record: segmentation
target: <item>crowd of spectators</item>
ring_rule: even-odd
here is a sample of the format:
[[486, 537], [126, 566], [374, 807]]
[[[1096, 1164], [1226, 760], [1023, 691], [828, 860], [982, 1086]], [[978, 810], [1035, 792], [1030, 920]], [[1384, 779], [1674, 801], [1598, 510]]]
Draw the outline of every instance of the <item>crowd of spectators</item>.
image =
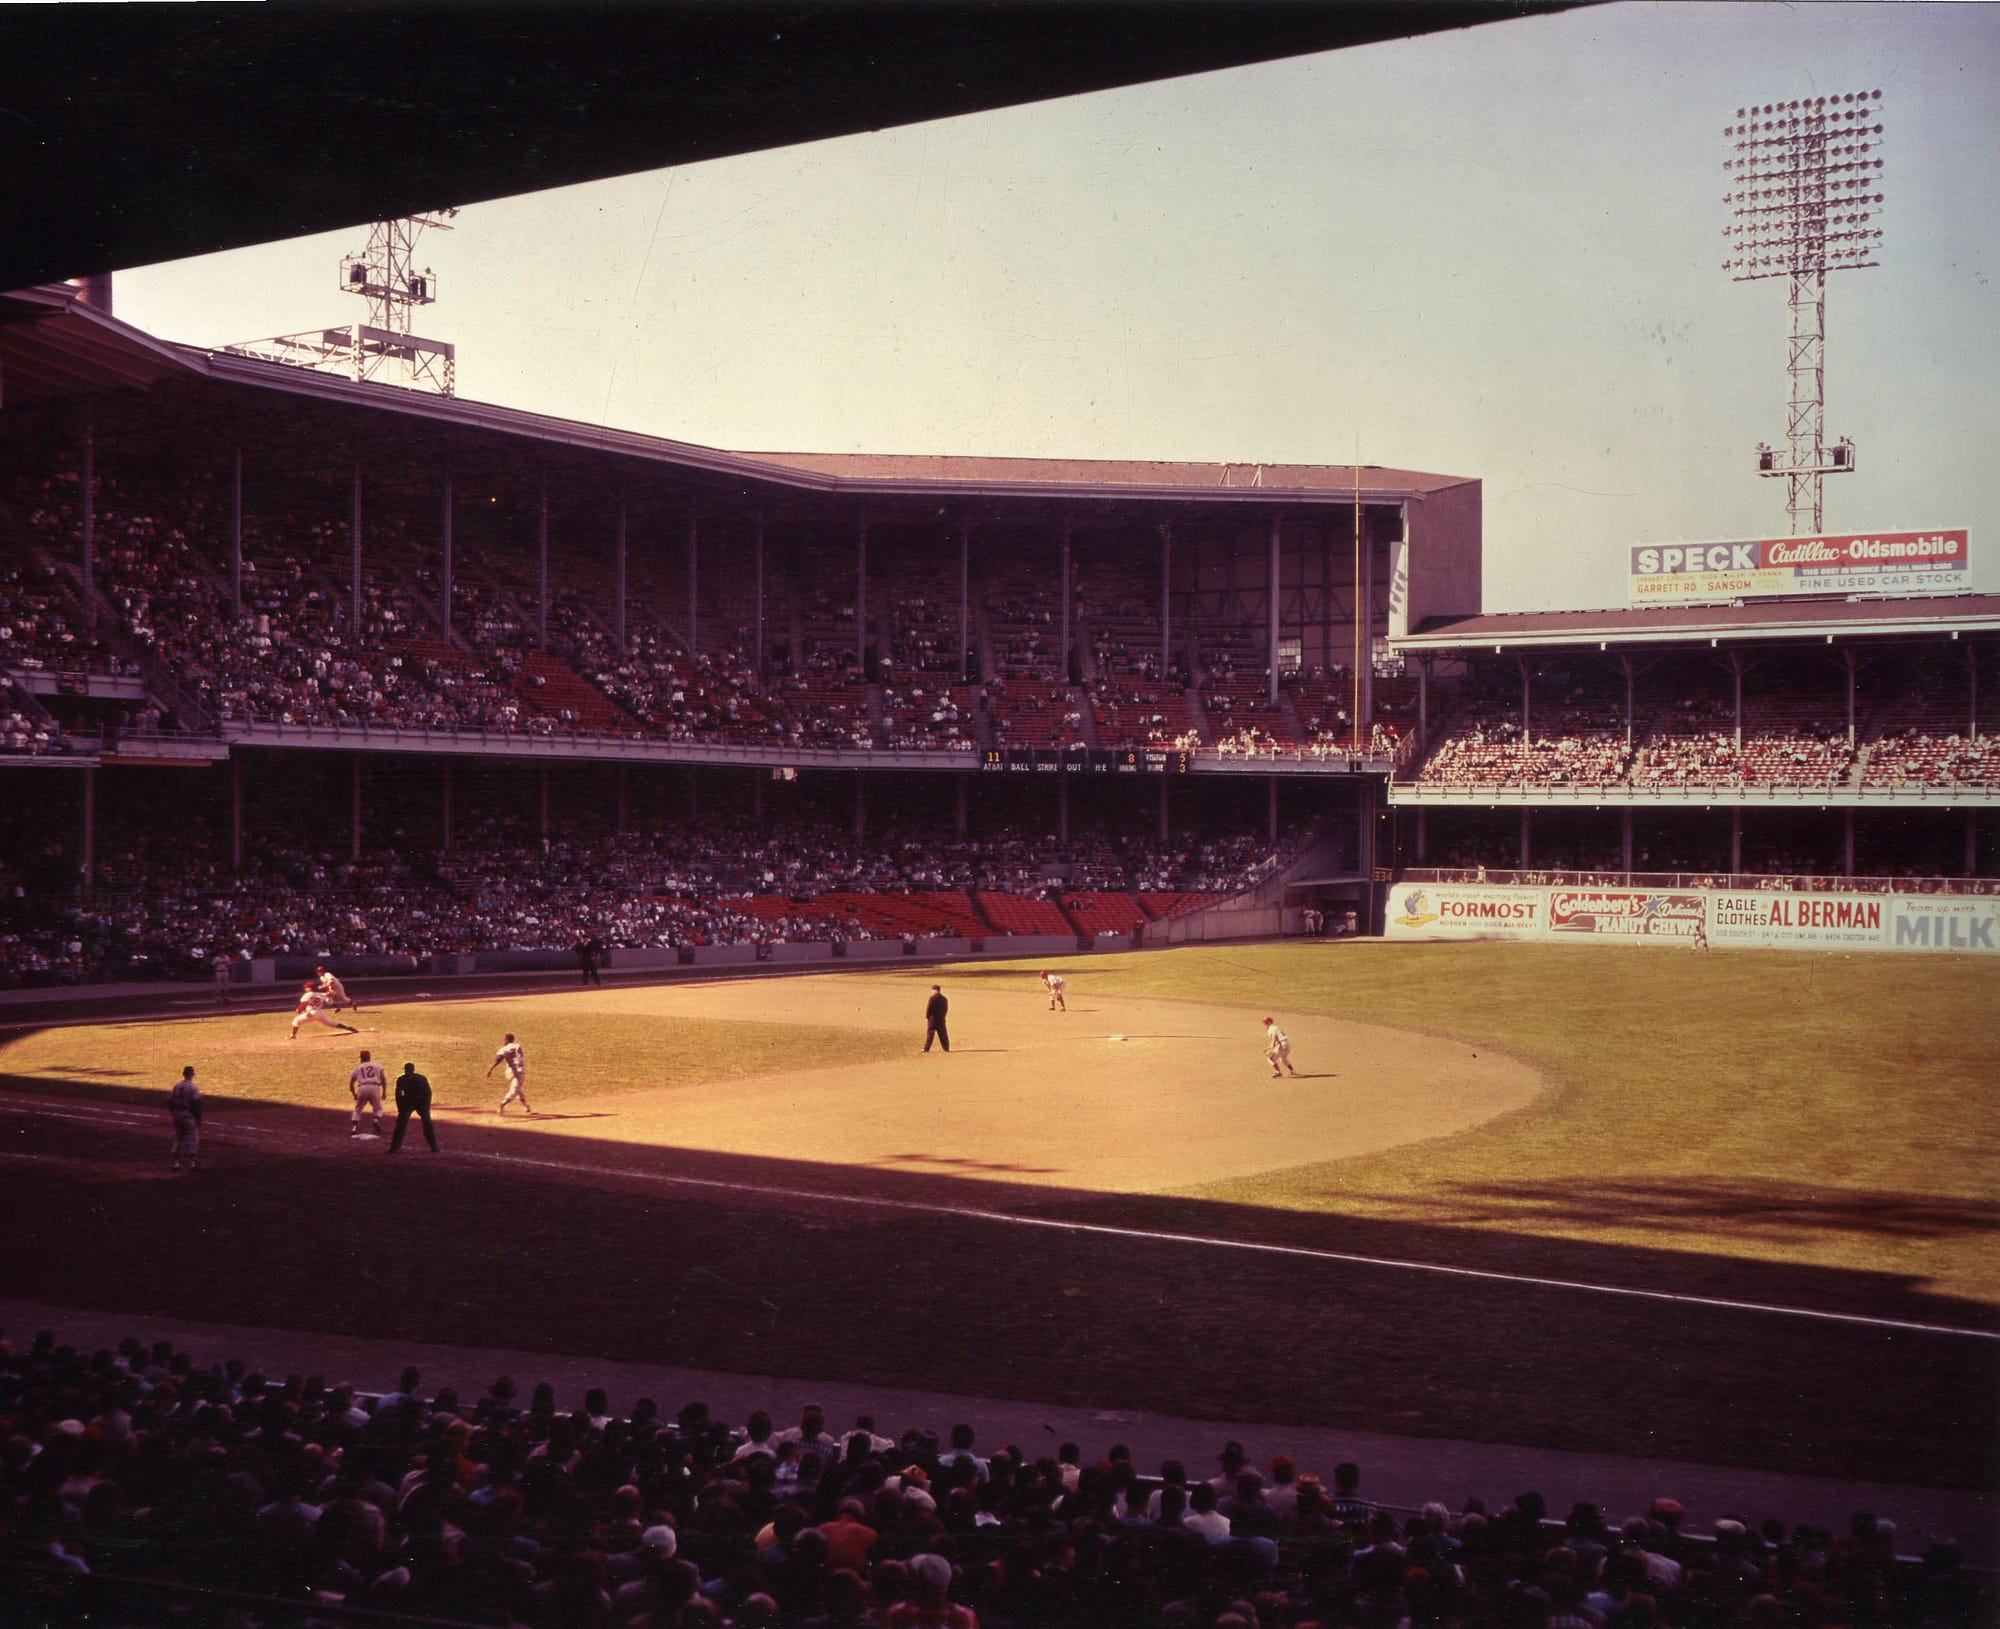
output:
[[1910, 726], [1886, 736], [1869, 746], [1862, 765], [1862, 785], [1904, 788], [2000, 787], [2000, 737], [1985, 735], [1974, 738], [1954, 730], [1933, 732]]
[[[93, 890], [76, 896], [56, 854], [41, 880], [0, 871], [0, 987], [199, 975], [214, 957], [429, 956], [512, 950], [564, 951], [591, 937], [616, 947], [651, 949], [896, 937], [905, 933], [1001, 932], [999, 925], [980, 921], [971, 896], [981, 893], [1041, 897], [1064, 886], [1133, 894], [1230, 894], [1251, 886], [1303, 839], [1296, 832], [1278, 846], [1250, 835], [1208, 840], [1083, 836], [1066, 845], [1020, 830], [967, 839], [893, 826], [860, 839], [818, 822], [774, 822], [753, 830], [731, 821], [685, 822], [646, 832], [540, 835], [521, 819], [469, 823], [449, 853], [424, 852], [397, 833], [360, 862], [299, 837], [264, 840], [235, 872], [190, 828], [101, 851]], [[959, 895], [920, 925], [865, 908], [866, 897]], [[845, 902], [838, 911], [817, 904], [826, 895]]]
[[129, 1340], [86, 1356], [41, 1333], [18, 1352], [0, 1345], [0, 1586], [44, 1624], [96, 1621], [114, 1599], [124, 1621], [172, 1610], [188, 1590], [229, 1592], [242, 1629], [309, 1603], [519, 1629], [1309, 1629], [1629, 1629], [1847, 1625], [1971, 1629], [1986, 1604], [1956, 1542], [1933, 1541], [1920, 1560], [1899, 1560], [1895, 1525], [1862, 1511], [1839, 1533], [1744, 1508], [1698, 1535], [1669, 1495], [1619, 1519], [1586, 1502], [1554, 1521], [1539, 1493], [1395, 1509], [1368, 1498], [1360, 1465], [1302, 1466], [1283, 1454], [1258, 1467], [1230, 1442], [1207, 1478], [1177, 1459], [1142, 1468], [1119, 1443], [1090, 1456], [1076, 1443], [989, 1446], [966, 1424], [881, 1431], [870, 1413], [843, 1427], [809, 1405], [792, 1426], [766, 1410], [726, 1421], [701, 1402], [636, 1398], [622, 1412], [600, 1387], [564, 1408], [547, 1382], [527, 1393], [505, 1374], [476, 1396], [425, 1388], [415, 1367], [381, 1396], [320, 1375], [263, 1376], [234, 1361], [201, 1367], [170, 1343]]
[[33, 756], [67, 751], [68, 746], [60, 725], [9, 682], [0, 675], [0, 753]]
[[[464, 560], [451, 581], [450, 627], [443, 625], [444, 585], [425, 521], [386, 508], [369, 512], [357, 604], [348, 520], [256, 511], [242, 516], [241, 612], [233, 609], [226, 568], [227, 523], [212, 481], [135, 469], [129, 479], [100, 470], [94, 502], [100, 591], [128, 636], [218, 722], [551, 734], [576, 731], [745, 746], [968, 751], [982, 745], [1166, 747], [1228, 756], [1344, 752], [1346, 715], [1297, 727], [1288, 702], [1272, 707], [1257, 700], [1252, 631], [1219, 625], [1203, 631], [1211, 725], [1205, 737], [1181, 671], [1164, 671], [1148, 620], [1127, 602], [1099, 607], [1079, 690], [1061, 667], [1060, 599], [1043, 561], [996, 559], [981, 587], [986, 682], [961, 679], [948, 567], [922, 556], [897, 561], [898, 581], [879, 586], [889, 644], [868, 673], [857, 666], [855, 595], [830, 586], [848, 569], [844, 555], [809, 551], [798, 561], [796, 624], [759, 675], [745, 631], [695, 652], [634, 585], [622, 647], [602, 606], [590, 603], [597, 573], [579, 561], [550, 594], [545, 654], [537, 621], [524, 607], [521, 564], [496, 543], [490, 561]], [[23, 562], [0, 575], [0, 660], [73, 671], [124, 668], [101, 638], [81, 628], [74, 571]], [[82, 518], [78, 474], [60, 464], [16, 492], [38, 543], [52, 559], [74, 560]], [[1135, 572], [1107, 563], [1092, 581], [1103, 593]]]
[[99, 636], [88, 628], [56, 570], [24, 562], [0, 568], [0, 665], [24, 669], [118, 674], [128, 665], [118, 660]]

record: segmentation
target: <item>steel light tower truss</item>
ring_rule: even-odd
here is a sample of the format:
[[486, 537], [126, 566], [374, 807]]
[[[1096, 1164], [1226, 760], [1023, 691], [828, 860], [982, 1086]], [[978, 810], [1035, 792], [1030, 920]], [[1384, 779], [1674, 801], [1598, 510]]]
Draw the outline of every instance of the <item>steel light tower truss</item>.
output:
[[455, 395], [455, 346], [412, 333], [412, 310], [435, 303], [438, 283], [432, 268], [415, 266], [415, 245], [425, 229], [449, 231], [456, 208], [435, 213], [374, 222], [366, 248], [340, 262], [340, 287], [368, 301], [368, 321], [228, 346], [228, 352], [433, 392], [448, 397]]
[[1784, 450], [1758, 444], [1758, 474], [1786, 482], [1792, 534], [1818, 534], [1823, 526], [1822, 479], [1854, 468], [1854, 446], [1845, 437], [1829, 449], [1823, 436], [1826, 273], [1875, 266], [1882, 238], [1882, 92], [1874, 90], [1736, 109], [1736, 123], [1724, 129], [1733, 151], [1723, 164], [1730, 183], [1726, 270], [1737, 281], [1784, 277], [1789, 287], [1788, 422]]

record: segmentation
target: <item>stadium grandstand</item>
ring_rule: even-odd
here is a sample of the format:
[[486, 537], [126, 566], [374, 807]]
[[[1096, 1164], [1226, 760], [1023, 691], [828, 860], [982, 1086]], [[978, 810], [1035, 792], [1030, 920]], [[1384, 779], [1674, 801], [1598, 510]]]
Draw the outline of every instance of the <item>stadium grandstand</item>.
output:
[[1429, 619], [1396, 645], [1416, 675], [1417, 715], [1400, 749], [1388, 798], [1397, 818], [1397, 856], [1415, 866], [1590, 874], [1680, 873], [1927, 880], [1934, 885], [1991, 881], [1996, 867], [1995, 799], [2000, 790], [1993, 635], [2000, 630], [2000, 595], [1955, 594], [1936, 597], [1812, 599]]
[[[599, 924], [618, 949], [655, 951], [837, 940], [1129, 939], [1303, 865], [1319, 898], [1366, 925], [1376, 810], [1409, 697], [1376, 679], [1384, 644], [1417, 615], [1477, 606], [1479, 482], [1397, 469], [723, 452], [162, 342], [121, 323], [71, 286], [6, 295], [0, 346], [7, 476], [0, 492], [0, 668], [10, 688], [0, 758], [11, 785], [9, 979], [162, 971], [198, 950], [131, 902], [187, 890], [190, 917], [245, 923], [232, 953], [434, 955], [565, 949], [592, 924], [609, 872], [651, 906]], [[712, 835], [741, 823], [820, 856], [800, 877]], [[901, 867], [835, 857], [889, 834]], [[526, 879], [571, 901], [541, 913], [519, 910]]]
[[[1477, 480], [1367, 468], [723, 452], [170, 344], [133, 330], [65, 284], [5, 296], [6, 480], [0, 492], [0, 771], [9, 777], [7, 982], [160, 975], [226, 950], [260, 967], [318, 954], [413, 959], [555, 953], [597, 933], [635, 959], [881, 940], [951, 952], [983, 943], [1131, 943], [1231, 899], [1261, 906], [1199, 933], [1382, 925], [1387, 886], [1401, 880], [1864, 879], [1872, 889], [1980, 889], [1996, 872], [1993, 641], [2000, 601], [1991, 595], [1820, 598], [1521, 614], [1482, 612]], [[179, 921], [139, 902], [184, 893]]]

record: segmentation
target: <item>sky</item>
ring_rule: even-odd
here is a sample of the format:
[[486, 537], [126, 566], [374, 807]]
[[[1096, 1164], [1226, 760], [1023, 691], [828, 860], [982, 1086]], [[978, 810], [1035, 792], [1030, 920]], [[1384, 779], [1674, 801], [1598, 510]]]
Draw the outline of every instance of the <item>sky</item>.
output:
[[[416, 330], [457, 345], [459, 396], [736, 450], [870, 452], [1375, 464], [1482, 479], [1488, 611], [1623, 605], [1630, 544], [1785, 535], [1785, 483], [1755, 477], [1754, 446], [1785, 434], [1785, 283], [1733, 283], [1723, 269], [1728, 124], [1739, 105], [1880, 88], [1885, 132], [1882, 264], [1828, 277], [1825, 434], [1857, 443], [1857, 471], [1826, 481], [1827, 530], [1970, 528], [1970, 587], [2000, 592], [2000, 5], [1620, 4], [1174, 80], [473, 205], [418, 246], [440, 289]], [[156, 335], [212, 346], [361, 319], [362, 302], [338, 290], [339, 259], [366, 243], [366, 227], [120, 273], [117, 315]]]

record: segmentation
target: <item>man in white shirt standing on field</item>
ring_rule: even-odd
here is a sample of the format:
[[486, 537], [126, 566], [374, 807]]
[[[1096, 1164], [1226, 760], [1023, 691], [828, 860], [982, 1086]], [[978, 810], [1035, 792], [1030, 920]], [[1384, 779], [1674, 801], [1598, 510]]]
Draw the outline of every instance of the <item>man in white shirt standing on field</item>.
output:
[[350, 1088], [354, 1103], [350, 1136], [361, 1136], [361, 1117], [365, 1108], [372, 1116], [371, 1132], [378, 1137], [381, 1133], [381, 1123], [387, 1083], [386, 1069], [373, 1061], [368, 1050], [360, 1052], [360, 1062], [350, 1075]]
[[524, 1112], [533, 1113], [525, 1094], [525, 1080], [526, 1070], [524, 1049], [512, 1033], [507, 1033], [486, 1073], [486, 1079], [490, 1077], [495, 1068], [505, 1065], [510, 1081], [509, 1090], [500, 1103], [498, 1112], [502, 1114], [510, 1103], [518, 1100]]

